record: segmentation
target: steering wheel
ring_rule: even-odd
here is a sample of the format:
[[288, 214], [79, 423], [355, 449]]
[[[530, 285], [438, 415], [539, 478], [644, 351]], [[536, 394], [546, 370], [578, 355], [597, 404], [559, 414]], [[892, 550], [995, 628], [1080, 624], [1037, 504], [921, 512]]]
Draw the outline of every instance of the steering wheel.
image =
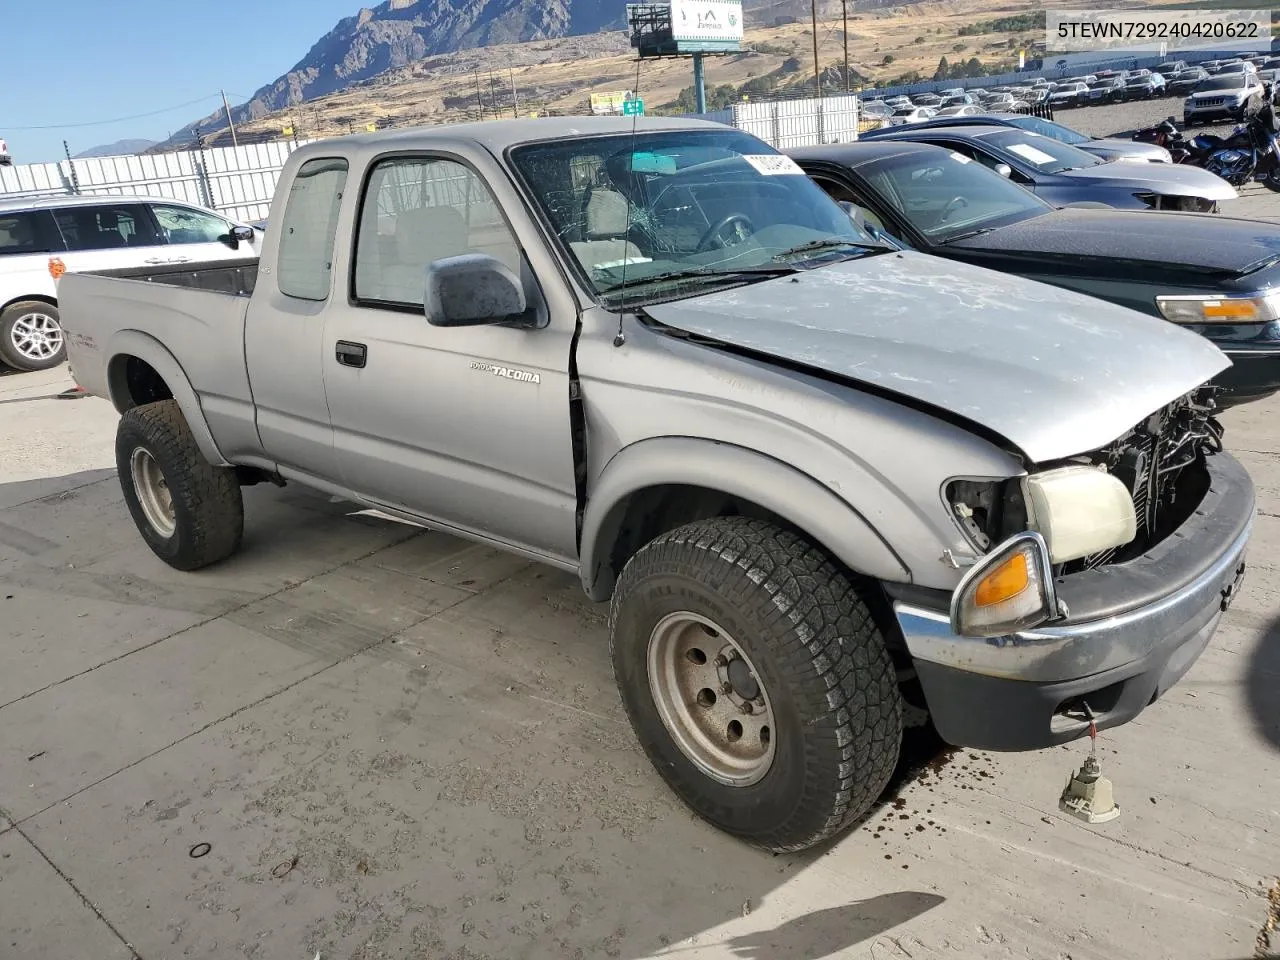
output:
[[[724, 217], [709, 229], [702, 237], [695, 248], [695, 252], [706, 252], [711, 249], [712, 240], [720, 240], [719, 247], [726, 247], [735, 246], [755, 231], [754, 226], [749, 218], [740, 213], [733, 213]], [[736, 242], [725, 242], [731, 238], [722, 236], [729, 226], [741, 225], [730, 236], [736, 238]]]
[[939, 223], [945, 222], [953, 212], [969, 206], [966, 198], [958, 196], [951, 199], [946, 205], [941, 212], [938, 219]]

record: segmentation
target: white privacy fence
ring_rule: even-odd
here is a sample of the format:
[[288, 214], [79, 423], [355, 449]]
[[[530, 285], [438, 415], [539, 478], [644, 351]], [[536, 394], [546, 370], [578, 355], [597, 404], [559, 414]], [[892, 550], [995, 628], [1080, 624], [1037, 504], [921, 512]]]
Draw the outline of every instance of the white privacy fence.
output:
[[150, 195], [182, 200], [220, 211], [233, 219], [252, 221], [265, 218], [284, 163], [295, 147], [307, 141], [276, 141], [263, 143], [160, 154], [81, 159], [49, 163], [0, 167], [0, 199], [69, 195]]
[[858, 98], [852, 94], [815, 98], [739, 103], [719, 111], [687, 115], [730, 125], [759, 137], [778, 149], [833, 143], [849, 142], [858, 139]]

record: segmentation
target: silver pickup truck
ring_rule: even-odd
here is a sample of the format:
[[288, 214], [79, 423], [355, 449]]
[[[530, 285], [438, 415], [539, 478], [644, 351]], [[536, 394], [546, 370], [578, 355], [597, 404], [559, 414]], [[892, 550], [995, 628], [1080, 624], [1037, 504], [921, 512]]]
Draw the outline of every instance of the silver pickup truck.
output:
[[1229, 361], [1203, 338], [1147, 316], [1050, 286], [877, 244], [787, 158], [746, 132], [697, 121], [578, 118], [498, 122], [345, 138], [308, 145], [291, 155], [273, 205], [260, 262], [62, 277], [60, 294], [75, 379], [120, 410], [116, 457], [125, 500], [147, 544], [170, 565], [189, 571], [230, 557], [242, 540], [242, 484], [298, 482], [407, 521], [455, 533], [577, 573], [590, 599], [611, 602], [608, 642], [624, 706], [654, 767], [695, 811], [724, 830], [773, 851], [808, 848], [858, 819], [884, 788], [899, 754], [904, 718], [926, 712], [947, 741], [992, 750], [1039, 749], [1130, 720], [1181, 677], [1209, 642], [1242, 574], [1255, 501], [1249, 475], [1223, 449], [1209, 382]]

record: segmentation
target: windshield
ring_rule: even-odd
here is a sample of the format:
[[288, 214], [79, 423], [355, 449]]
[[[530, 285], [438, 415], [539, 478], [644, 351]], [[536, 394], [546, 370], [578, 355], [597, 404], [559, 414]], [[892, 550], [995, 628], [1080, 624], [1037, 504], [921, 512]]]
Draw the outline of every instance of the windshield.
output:
[[1023, 116], [1014, 118], [1009, 118], [1009, 122], [1021, 129], [1060, 141], [1067, 144], [1077, 144], [1089, 142], [1090, 138], [1072, 129], [1054, 122], [1031, 116]]
[[935, 243], [944, 243], [975, 231], [1005, 225], [1038, 216], [1052, 208], [1028, 191], [979, 163], [958, 153], [930, 150], [925, 153], [916, 153], [869, 162], [857, 168], [857, 172], [918, 231]]
[[1076, 147], [1035, 133], [1010, 130], [982, 137], [982, 142], [1012, 155], [1021, 162], [1029, 165], [1039, 172], [1049, 174], [1098, 165], [1105, 161]]
[[1232, 75], [1220, 75], [1206, 78], [1195, 88], [1195, 92], [1241, 89], [1245, 86], [1243, 74], [1236, 74]]
[[585, 138], [515, 147], [511, 153], [514, 164], [565, 248], [597, 293], [611, 300], [627, 290], [627, 301], [693, 295], [710, 285], [764, 278], [819, 260], [859, 256], [890, 249], [867, 234], [791, 160], [749, 134], [728, 128], [724, 132], [692, 129]]

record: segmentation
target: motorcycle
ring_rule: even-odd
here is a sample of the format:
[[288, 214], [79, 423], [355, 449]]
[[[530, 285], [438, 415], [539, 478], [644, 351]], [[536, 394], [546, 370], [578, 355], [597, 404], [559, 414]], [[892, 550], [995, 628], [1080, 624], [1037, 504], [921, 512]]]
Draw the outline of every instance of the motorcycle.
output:
[[1272, 123], [1259, 111], [1225, 138], [1204, 133], [1186, 140], [1171, 116], [1155, 126], [1138, 131], [1132, 138], [1137, 141], [1154, 143], [1169, 150], [1174, 162], [1202, 167], [1238, 187], [1251, 180], [1261, 181], [1270, 189], [1280, 192], [1280, 145]]
[[1191, 155], [1191, 148], [1176, 125], [1174, 117], [1170, 117], [1153, 126], [1139, 130], [1131, 137], [1134, 141], [1154, 144], [1162, 147], [1169, 151], [1174, 163], [1186, 163]]

